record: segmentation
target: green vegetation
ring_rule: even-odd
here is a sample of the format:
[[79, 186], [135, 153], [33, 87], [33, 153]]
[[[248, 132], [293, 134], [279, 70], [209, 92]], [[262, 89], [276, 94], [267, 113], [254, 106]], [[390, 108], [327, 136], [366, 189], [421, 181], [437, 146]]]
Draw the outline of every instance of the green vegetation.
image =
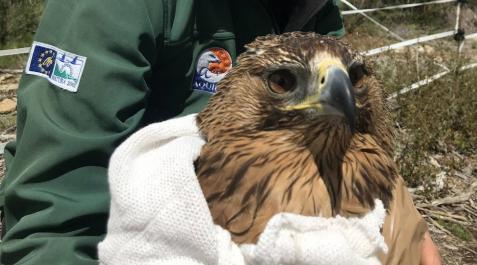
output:
[[[398, 151], [396, 159], [400, 167], [401, 174], [407, 181], [410, 186], [423, 185], [426, 189], [439, 172], [433, 166], [428, 163], [430, 154], [445, 154], [451, 151], [455, 151], [461, 154], [468, 155], [477, 154], [477, 111], [477, 70], [468, 70], [460, 73], [451, 73], [437, 80], [414, 91], [399, 96], [393, 106], [393, 114], [398, 125], [397, 134], [399, 140], [396, 144]], [[385, 88], [388, 93], [397, 91], [405, 86], [443, 71], [433, 60], [437, 55], [442, 57], [455, 55], [455, 51], [443, 52], [435, 52], [430, 55], [421, 55], [418, 74], [416, 59], [412, 55], [414, 51], [408, 51], [401, 54], [396, 54], [383, 58], [378, 58], [377, 74], [383, 82]], [[458, 69], [465, 61], [454, 62], [449, 58], [450, 69]], [[461, 165], [450, 163], [450, 167], [457, 170]]]
[[463, 226], [457, 223], [450, 222], [442, 220], [438, 220], [438, 223], [450, 232], [455, 236], [464, 241], [470, 241], [473, 239], [472, 234], [470, 231]]
[[0, 114], [0, 131], [4, 131], [4, 130], [12, 127], [15, 126], [16, 122], [16, 113], [14, 112], [15, 113], [4, 114]]
[[[400, 25], [392, 30], [403, 38], [410, 38], [423, 33], [428, 34], [451, 30], [453, 29], [453, 24], [449, 24], [449, 19], [454, 19], [455, 12], [455, 6], [452, 4], [442, 4], [440, 5], [432, 5], [403, 9], [398, 9], [394, 11], [381, 11], [370, 13], [373, 19], [379, 22], [383, 22], [385, 26], [394, 25]], [[418, 2], [426, 2], [424, 1], [382, 0], [374, 1], [359, 1], [355, 0], [350, 3], [358, 3], [357, 6], [363, 9], [368, 8], [373, 8]], [[374, 32], [389, 37], [389, 35], [385, 33], [366, 18], [360, 15], [344, 16], [348, 24], [359, 25], [363, 28], [374, 28], [379, 32]], [[343, 3], [344, 9], [349, 9]]]
[[[416, 90], [399, 96], [393, 106], [393, 114], [397, 123], [398, 139], [397, 146], [398, 154], [396, 159], [400, 167], [401, 173], [410, 186], [423, 185], [426, 190], [430, 189], [429, 185], [439, 172], [428, 161], [431, 154], [446, 154], [453, 151], [465, 155], [477, 154], [477, 111], [477, 69], [472, 69], [458, 73], [454, 72]], [[436, 57], [443, 58], [450, 69], [456, 69], [469, 62], [463, 58], [457, 61], [455, 49], [445, 49], [444, 45], [442, 51], [434, 51], [430, 54], [424, 53], [420, 54], [419, 71], [416, 62], [415, 51], [410, 49], [400, 53], [388, 54], [386, 56], [377, 58], [377, 74], [382, 81], [387, 92], [391, 93], [415, 82], [443, 71], [435, 62]], [[450, 161], [447, 166], [453, 169], [458, 169], [463, 166]]]
[[[406, 128], [406, 139], [401, 139], [402, 149], [397, 159], [401, 168], [401, 173], [411, 185], [425, 184], [427, 179], [435, 177], [436, 173], [432, 166], [428, 165], [429, 154], [445, 154], [451, 151], [469, 155], [476, 154], [477, 146], [477, 114], [476, 110], [477, 106], [477, 70], [469, 70], [458, 74], [451, 74], [414, 92], [400, 98], [399, 103], [400, 107], [396, 114], [398, 122], [402, 127]], [[460, 165], [453, 165], [454, 169], [458, 169]]]
[[[44, 1], [40, 0], [0, 0], [0, 49], [5, 49], [25, 47], [30, 46], [35, 32], [43, 9]], [[0, 57], [0, 68], [21, 68], [26, 60], [26, 55], [16, 56]]]

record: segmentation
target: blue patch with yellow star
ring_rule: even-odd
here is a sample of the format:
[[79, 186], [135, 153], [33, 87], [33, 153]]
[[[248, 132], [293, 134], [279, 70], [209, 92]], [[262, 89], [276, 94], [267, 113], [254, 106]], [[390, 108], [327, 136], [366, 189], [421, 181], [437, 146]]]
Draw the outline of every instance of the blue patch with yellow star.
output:
[[62, 50], [54, 46], [47, 44], [38, 42], [34, 42], [31, 50], [25, 73], [46, 78], [51, 83], [59, 87], [72, 92], [77, 92], [86, 61], [86, 57]]
[[54, 49], [37, 45], [36, 45], [32, 51], [31, 60], [31, 64], [30, 62], [28, 71], [32, 72], [50, 77], [53, 71], [55, 64], [57, 53]]

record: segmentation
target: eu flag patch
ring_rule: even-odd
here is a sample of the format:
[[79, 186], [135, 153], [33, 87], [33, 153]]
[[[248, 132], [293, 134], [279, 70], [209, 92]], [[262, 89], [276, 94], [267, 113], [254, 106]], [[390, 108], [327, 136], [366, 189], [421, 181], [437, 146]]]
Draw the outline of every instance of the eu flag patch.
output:
[[56, 50], [38, 45], [35, 45], [32, 51], [31, 62], [29, 65], [29, 71], [32, 72], [50, 77], [54, 67], [57, 53]]
[[26, 68], [26, 73], [46, 78], [51, 83], [59, 87], [72, 92], [77, 92], [86, 61], [86, 57], [68, 52], [48, 44], [38, 42], [34, 42], [31, 50], [29, 59]]

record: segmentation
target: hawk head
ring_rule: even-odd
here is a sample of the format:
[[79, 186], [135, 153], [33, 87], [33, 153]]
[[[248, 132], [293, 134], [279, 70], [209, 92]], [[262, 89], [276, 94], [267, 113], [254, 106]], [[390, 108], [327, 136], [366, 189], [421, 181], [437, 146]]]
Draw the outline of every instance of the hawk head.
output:
[[300, 150], [311, 154], [330, 195], [332, 212], [360, 212], [357, 206], [374, 207], [374, 198], [380, 198], [386, 206], [392, 198], [391, 192], [397, 172], [392, 157], [392, 129], [381, 86], [364, 60], [347, 45], [332, 37], [308, 33], [293, 32], [280, 35], [271, 35], [257, 38], [238, 59], [237, 64], [218, 85], [217, 93], [212, 97], [208, 105], [196, 118], [203, 135], [214, 148], [224, 148], [216, 154], [238, 154], [248, 157], [256, 157], [264, 150], [274, 150], [275, 160], [282, 164], [276, 166], [276, 171], [298, 169], [301, 162], [286, 157], [290, 152]]
[[[294, 32], [281, 35], [270, 35], [258, 38], [252, 43], [246, 46], [247, 50], [238, 59], [237, 64], [219, 84], [217, 94], [213, 96], [208, 106], [198, 117], [199, 123], [206, 137], [219, 133], [222, 126], [215, 126], [216, 123], [229, 124], [228, 128], [235, 128], [237, 133], [253, 133], [266, 130], [285, 130], [300, 131], [304, 134], [309, 135], [321, 128], [340, 134], [343, 142], [347, 142], [354, 132], [372, 134], [388, 153], [392, 153], [390, 139], [392, 135], [381, 86], [361, 56], [351, 50], [349, 46], [333, 37], [308, 33]], [[314, 141], [305, 137], [304, 141]]]

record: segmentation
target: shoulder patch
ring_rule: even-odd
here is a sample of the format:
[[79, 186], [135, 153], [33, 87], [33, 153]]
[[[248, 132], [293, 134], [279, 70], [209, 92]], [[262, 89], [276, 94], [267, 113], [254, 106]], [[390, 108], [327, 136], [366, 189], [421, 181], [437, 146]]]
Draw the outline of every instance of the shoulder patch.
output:
[[54, 46], [39, 42], [34, 42], [31, 49], [25, 72], [28, 74], [34, 75], [46, 78], [51, 83], [61, 88], [71, 92], [77, 92], [84, 67], [86, 63], [86, 57], [78, 55], [65, 51]]
[[192, 85], [193, 89], [210, 93], [215, 93], [216, 89], [217, 83], [224, 78], [227, 73], [232, 67], [232, 59], [228, 51], [222, 48], [208, 48], [202, 52], [198, 59], [197, 63], [196, 70]]

